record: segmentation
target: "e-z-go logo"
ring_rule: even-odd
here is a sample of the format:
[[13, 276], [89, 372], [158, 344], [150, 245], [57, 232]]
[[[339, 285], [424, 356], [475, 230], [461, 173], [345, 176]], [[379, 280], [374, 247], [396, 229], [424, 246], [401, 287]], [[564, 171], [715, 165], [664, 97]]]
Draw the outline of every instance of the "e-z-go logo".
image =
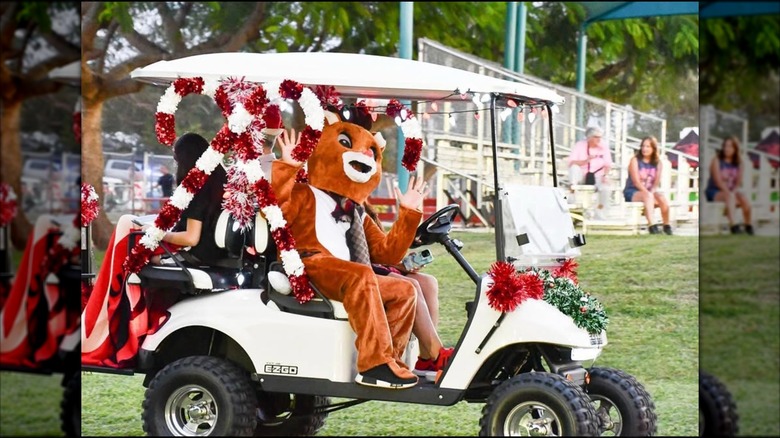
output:
[[283, 365], [279, 364], [267, 363], [264, 367], [264, 373], [276, 374], [293, 375], [298, 375], [298, 367], [293, 365]]

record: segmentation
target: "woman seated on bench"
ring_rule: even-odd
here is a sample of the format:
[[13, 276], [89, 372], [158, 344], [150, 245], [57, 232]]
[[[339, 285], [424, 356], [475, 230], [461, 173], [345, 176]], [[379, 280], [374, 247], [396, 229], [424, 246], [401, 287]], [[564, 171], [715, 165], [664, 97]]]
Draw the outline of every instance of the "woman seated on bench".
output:
[[[226, 172], [223, 166], [219, 165], [214, 169], [201, 190], [195, 194], [188, 206], [183, 212], [179, 221], [172, 230], [166, 233], [162, 240], [171, 244], [172, 248], [177, 250], [184, 260], [191, 264], [198, 265], [208, 265], [228, 257], [227, 251], [217, 246], [214, 239], [216, 224], [221, 210], [221, 206], [224, 195], [224, 186], [227, 180]], [[174, 159], [177, 163], [176, 180], [183, 181], [189, 171], [193, 168], [200, 157], [209, 147], [208, 141], [200, 135], [193, 133], [188, 133], [181, 136], [174, 145]], [[158, 265], [161, 261], [159, 255], [155, 255], [151, 262]], [[143, 231], [152, 224], [141, 227]], [[190, 250], [179, 250], [188, 246]]]
[[[92, 289], [85, 297], [86, 301], [82, 315], [82, 364], [119, 368], [132, 367], [140, 344], [144, 336], [158, 324], [167, 306], [171, 303], [160, 297], [142, 299], [142, 292], [138, 286], [126, 282], [129, 273], [125, 271], [123, 265], [127, 257], [130, 233], [139, 226], [132, 224], [133, 215], [123, 215], [118, 221], [111, 237], [101, 266]], [[180, 221], [164, 238], [172, 252], [178, 252], [195, 263], [209, 265], [212, 261], [226, 256], [226, 251], [218, 248], [214, 238], [214, 229], [220, 212], [226, 176], [225, 170], [220, 164], [210, 175], [201, 191], [197, 193], [182, 214]], [[208, 141], [199, 135], [189, 133], [180, 137], [174, 145], [174, 157], [177, 163], [177, 180], [181, 182], [209, 146]], [[154, 250], [154, 258], [165, 253], [161, 244]], [[191, 247], [185, 252], [184, 247]]]
[[705, 195], [708, 202], [724, 202], [726, 206], [726, 213], [732, 234], [740, 234], [742, 230], [739, 225], [735, 224], [734, 212], [737, 207], [741, 208], [744, 220], [745, 230], [751, 236], [754, 232], [751, 222], [751, 205], [746, 196], [739, 190], [742, 186], [743, 166], [740, 155], [740, 145], [737, 137], [731, 136], [724, 139], [721, 148], [713, 159], [711, 163], [709, 180], [705, 191]]
[[649, 234], [661, 234], [658, 224], [653, 224], [653, 214], [655, 206], [660, 208], [663, 222], [663, 232], [669, 235], [673, 234], [669, 219], [669, 204], [663, 195], [657, 191], [663, 169], [659, 157], [657, 142], [654, 137], [645, 137], [640, 143], [640, 147], [629, 163], [629, 173], [624, 190], [624, 198], [626, 202], [644, 202], [644, 212], [648, 225]]

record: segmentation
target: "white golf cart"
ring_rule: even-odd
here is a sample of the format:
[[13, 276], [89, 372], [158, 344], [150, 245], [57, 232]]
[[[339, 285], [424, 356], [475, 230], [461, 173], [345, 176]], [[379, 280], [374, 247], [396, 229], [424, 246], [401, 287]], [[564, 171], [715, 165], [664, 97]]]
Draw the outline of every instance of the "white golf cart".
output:
[[[147, 296], [172, 292], [180, 296], [159, 328], [143, 340], [134, 369], [82, 368], [89, 371], [145, 375], [146, 396], [143, 406], [143, 429], [149, 435], [315, 435], [330, 412], [372, 400], [447, 406], [463, 401], [486, 404], [480, 422], [480, 435], [651, 435], [657, 431], [653, 400], [635, 378], [619, 370], [583, 365], [596, 359], [607, 344], [606, 332], [591, 333], [575, 324], [573, 319], [542, 299], [527, 299], [510, 312], [496, 311], [485, 296], [492, 284], [491, 276], [475, 271], [461, 251], [463, 244], [449, 235], [458, 206], [449, 204], [420, 224], [415, 246], [441, 244], [474, 283], [474, 300], [466, 304], [466, 321], [449, 364], [434, 381], [423, 379], [413, 389], [395, 390], [367, 387], [355, 383], [355, 337], [342, 304], [319, 296], [302, 305], [289, 293], [290, 285], [280, 265], [266, 218], [257, 213], [251, 234], [240, 234], [227, 211], [221, 215], [215, 241], [236, 257], [216, 267], [148, 265], [127, 281], [139, 283]], [[553, 108], [564, 100], [552, 90], [493, 78], [443, 66], [396, 58], [334, 53], [222, 53], [158, 62], [132, 72], [133, 79], [166, 86], [176, 79], [196, 77], [215, 79], [242, 77], [257, 84], [290, 79], [302, 84], [332, 86], [345, 98], [401, 99], [432, 101], [463, 101], [459, 93], [478, 93], [489, 98], [495, 187], [499, 187], [496, 205], [496, 260], [511, 262], [521, 272], [530, 267], [551, 268], [578, 255], [585, 238], [575, 234], [566, 203], [553, 173], [554, 187], [504, 186], [496, 166], [496, 108], [511, 99], [514, 104], [546, 106], [551, 128]], [[417, 345], [412, 338], [405, 359], [410, 365], [417, 356]], [[331, 404], [330, 396], [352, 400]], [[551, 154], [555, 153], [550, 130]]]

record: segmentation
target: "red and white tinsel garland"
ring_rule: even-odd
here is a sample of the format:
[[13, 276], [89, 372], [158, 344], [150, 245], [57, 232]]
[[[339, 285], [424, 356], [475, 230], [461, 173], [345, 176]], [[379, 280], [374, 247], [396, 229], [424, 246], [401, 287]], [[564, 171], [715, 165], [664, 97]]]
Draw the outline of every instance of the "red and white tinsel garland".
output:
[[486, 293], [489, 305], [496, 310], [500, 312], [511, 312], [520, 304], [527, 299], [542, 299], [544, 295], [544, 285], [542, 280], [534, 273], [530, 272], [517, 272], [513, 264], [502, 261], [498, 261], [493, 264], [487, 273], [492, 278], [493, 283]]
[[86, 183], [82, 183], [81, 190], [81, 198], [80, 221], [81, 226], [84, 227], [88, 226], [97, 216], [99, 211], [99, 198], [93, 186]]
[[417, 165], [420, 159], [423, 145], [421, 125], [418, 120], [414, 115], [412, 111], [408, 110], [402, 103], [395, 99], [391, 99], [388, 104], [385, 113], [396, 121], [400, 126], [405, 139], [404, 151], [402, 159], [402, 165], [411, 172], [415, 171]]
[[297, 100], [304, 110], [307, 125], [292, 155], [301, 162], [307, 160], [319, 140], [324, 123], [324, 112], [316, 95], [309, 89], [293, 81], [286, 80], [268, 87], [269, 93], [262, 86], [235, 79], [223, 80], [217, 87], [215, 83], [207, 83], [201, 78], [179, 78], [169, 87], [159, 103], [156, 118], [156, 133], [161, 143], [172, 145], [176, 138], [174, 114], [182, 97], [194, 92], [211, 95], [228, 121], [212, 140], [209, 147], [160, 211], [153, 226], [148, 228], [144, 236], [125, 262], [124, 268], [131, 272], [138, 272], [146, 264], [164, 236], [175, 224], [194, 196], [204, 185], [207, 177], [221, 162], [226, 152], [233, 150], [238, 160], [228, 182], [227, 193], [245, 196], [229, 196], [225, 206], [246, 227], [251, 226], [249, 211], [251, 197], [256, 193], [258, 202], [271, 227], [271, 233], [279, 250], [283, 266], [290, 280], [296, 299], [303, 304], [314, 296], [290, 230], [283, 217], [272, 189], [262, 170], [258, 158], [262, 154], [263, 130], [265, 126], [264, 113], [270, 104], [284, 98]]
[[17, 212], [17, 198], [11, 186], [6, 183], [0, 183], [0, 226], [4, 227], [10, 224]]

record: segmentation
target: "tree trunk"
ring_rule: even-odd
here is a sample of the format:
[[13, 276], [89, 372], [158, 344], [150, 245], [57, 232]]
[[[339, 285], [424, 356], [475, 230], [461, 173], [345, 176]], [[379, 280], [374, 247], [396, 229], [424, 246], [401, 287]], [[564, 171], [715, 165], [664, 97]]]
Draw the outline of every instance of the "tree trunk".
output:
[[20, 141], [20, 118], [22, 105], [22, 101], [4, 101], [3, 106], [1, 125], [0, 148], [1, 163], [0, 168], [1, 181], [10, 184], [17, 198], [17, 212], [11, 224], [11, 237], [13, 246], [19, 250], [23, 250], [32, 227], [23, 210], [23, 196], [21, 188], [21, 173], [23, 164]]
[[105, 212], [103, 187], [104, 161], [102, 146], [102, 133], [101, 124], [104, 101], [98, 97], [84, 99], [82, 110], [82, 181], [93, 186], [99, 198], [100, 210], [92, 225], [92, 237], [93, 243], [97, 249], [103, 250], [107, 248], [114, 227]]

